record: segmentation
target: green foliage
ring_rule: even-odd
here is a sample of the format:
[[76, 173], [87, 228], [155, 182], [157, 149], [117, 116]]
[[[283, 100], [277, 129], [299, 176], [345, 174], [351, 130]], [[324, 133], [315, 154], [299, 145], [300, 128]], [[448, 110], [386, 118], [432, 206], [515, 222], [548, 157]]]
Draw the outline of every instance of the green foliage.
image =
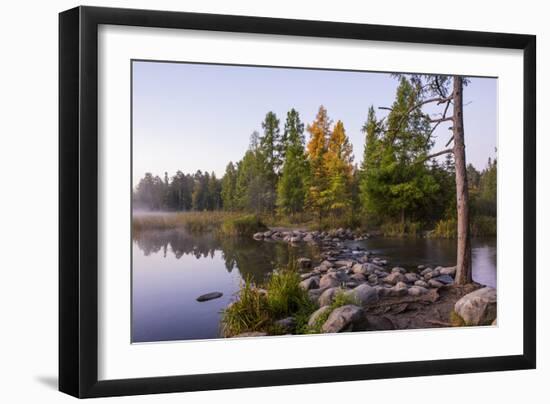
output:
[[[470, 221], [470, 233], [472, 237], [483, 237], [496, 236], [497, 230], [497, 223], [495, 217], [487, 216], [473, 216]], [[457, 220], [453, 218], [451, 219], [444, 219], [437, 222], [434, 231], [430, 233], [430, 237], [447, 238], [457, 238]]]
[[250, 146], [243, 158], [237, 165], [236, 196], [237, 205], [238, 209], [250, 212], [262, 213], [263, 212], [272, 212], [274, 208], [276, 195], [273, 183], [273, 172], [268, 171], [265, 154], [259, 146], [257, 133], [252, 133]]
[[[421, 222], [428, 229], [435, 226], [432, 236], [455, 237], [456, 199], [455, 171], [452, 154], [447, 154], [444, 161], [427, 158], [433, 143], [429, 118], [417, 105], [428, 96], [441, 96], [447, 92], [448, 76], [431, 77], [428, 81], [423, 75], [397, 75], [400, 79], [389, 114], [378, 120], [373, 106], [369, 107], [367, 119], [362, 129], [365, 136], [362, 165], [358, 168], [353, 165], [353, 150], [342, 121], [332, 122], [325, 107], [320, 106], [314, 121], [307, 126], [309, 137], [305, 147], [304, 126], [296, 109], [288, 110], [282, 135], [279, 127], [280, 122], [274, 112], [268, 112], [261, 124], [262, 133], [252, 132], [249, 147], [239, 162], [228, 164], [222, 178], [218, 179], [215, 173], [198, 171], [191, 175], [178, 171], [171, 179], [166, 172], [163, 179], [148, 172], [138, 183], [133, 194], [134, 207], [155, 211], [217, 211], [254, 213], [273, 225], [303, 225], [308, 228], [361, 227], [372, 230], [381, 225], [384, 234], [393, 236], [419, 235]], [[466, 167], [469, 184], [472, 235], [487, 235], [496, 233], [497, 161], [489, 159], [487, 167], [479, 173], [473, 165]], [[227, 224], [227, 234], [242, 232]], [[200, 230], [202, 224], [188, 225]]]
[[377, 121], [373, 107], [370, 108], [367, 121], [363, 128], [366, 138], [360, 188], [360, 195], [364, 213], [393, 220], [399, 219], [404, 223], [407, 217], [426, 218], [430, 203], [439, 193], [441, 186], [423, 160], [430, 150], [431, 146], [429, 118], [418, 108], [411, 108], [420, 102], [419, 94], [408, 80], [402, 76], [396, 94], [396, 98], [384, 125]]
[[250, 236], [257, 232], [264, 231], [268, 229], [262, 222], [258, 216], [252, 214], [248, 215], [228, 218], [224, 221], [221, 230], [222, 234], [226, 235], [235, 236]]
[[300, 279], [298, 272], [293, 269], [289, 268], [274, 272], [270, 278], [266, 286], [268, 304], [270, 312], [275, 318], [282, 318], [293, 315], [303, 310], [309, 311], [314, 309], [314, 305], [309, 298], [307, 292], [299, 286]]
[[234, 302], [222, 312], [222, 331], [225, 336], [233, 336], [244, 332], [263, 331], [272, 334], [277, 334], [281, 332], [274, 324], [276, 320], [291, 316], [296, 320], [296, 332], [303, 330], [311, 313], [318, 307], [309, 300], [307, 292], [299, 286], [300, 278], [293, 263], [290, 263], [287, 268], [274, 272], [269, 279], [264, 289], [259, 288], [249, 280], [243, 282]]
[[236, 190], [237, 182], [237, 171], [234, 164], [231, 162], [227, 165], [225, 174], [221, 182], [221, 196], [223, 208], [228, 211], [233, 211], [237, 209], [238, 205]]
[[227, 337], [233, 336], [245, 332], [261, 331], [265, 330], [271, 321], [271, 316], [269, 312], [267, 300], [266, 296], [254, 285], [250, 279], [246, 279], [242, 283], [236, 300], [223, 310], [221, 325], [223, 335]]
[[381, 225], [380, 229], [383, 235], [387, 237], [418, 237], [421, 235], [422, 225], [420, 222], [404, 221], [406, 222], [386, 222]]
[[281, 213], [286, 214], [292, 214], [303, 211], [307, 189], [307, 183], [309, 176], [309, 167], [307, 163], [304, 148], [304, 138], [303, 133], [304, 127], [296, 110], [292, 109], [288, 112], [285, 126], [284, 137], [285, 141], [284, 148], [284, 163], [282, 168], [281, 177], [278, 183], [277, 192], [277, 205]]

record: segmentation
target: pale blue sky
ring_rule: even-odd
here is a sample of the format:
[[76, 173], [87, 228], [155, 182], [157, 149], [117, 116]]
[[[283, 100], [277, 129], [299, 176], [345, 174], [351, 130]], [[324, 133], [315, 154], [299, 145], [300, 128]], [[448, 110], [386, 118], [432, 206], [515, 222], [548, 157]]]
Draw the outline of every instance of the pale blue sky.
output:
[[[171, 177], [178, 169], [188, 174], [199, 170], [213, 172], [221, 178], [228, 162], [240, 160], [248, 147], [250, 134], [255, 130], [261, 132], [261, 123], [269, 110], [275, 112], [279, 118], [283, 129], [287, 111], [293, 107], [297, 110], [305, 124], [312, 122], [321, 104], [325, 106], [332, 121], [342, 120], [353, 146], [356, 163], [360, 164], [364, 145], [364, 134], [360, 131], [372, 103], [380, 118], [387, 112], [377, 108], [392, 105], [398, 80], [385, 73], [357, 72], [176, 63], [133, 61], [133, 180], [135, 185], [146, 171], [162, 177], [166, 170]], [[467, 160], [479, 169], [485, 167], [488, 157], [494, 158], [497, 138], [497, 78], [472, 78], [464, 93], [465, 110], [464, 114]], [[450, 136], [448, 125], [441, 124], [436, 133], [435, 151], [442, 149]], [[441, 111], [433, 106], [427, 113]], [[306, 141], [310, 135], [306, 131]]]

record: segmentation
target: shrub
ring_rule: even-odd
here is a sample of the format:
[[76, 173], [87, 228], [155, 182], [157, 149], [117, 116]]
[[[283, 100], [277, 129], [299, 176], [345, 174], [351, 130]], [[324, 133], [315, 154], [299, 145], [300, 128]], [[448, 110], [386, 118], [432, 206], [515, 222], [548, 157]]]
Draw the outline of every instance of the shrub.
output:
[[269, 279], [265, 288], [266, 292], [261, 291], [248, 280], [242, 283], [235, 302], [226, 308], [222, 314], [222, 331], [224, 336], [233, 336], [243, 332], [262, 331], [272, 334], [279, 334], [286, 331], [278, 328], [274, 324], [276, 320], [291, 316], [295, 318], [297, 334], [304, 329], [311, 314], [317, 307], [309, 298], [307, 292], [299, 286], [300, 278], [292, 262], [287, 268], [273, 273]]
[[406, 236], [415, 237], [419, 236], [423, 225], [419, 222], [415, 222], [407, 221], [405, 222], [387, 222], [381, 225], [380, 229], [384, 236], [391, 237], [402, 237]]
[[[476, 216], [471, 219], [470, 228], [471, 236], [474, 237], [495, 236], [497, 232], [497, 225], [495, 217], [485, 216]], [[430, 235], [431, 237], [448, 238], [457, 238], [457, 223], [456, 219], [446, 219], [437, 222], [434, 230]]]
[[222, 311], [222, 334], [227, 337], [250, 331], [260, 331], [264, 330], [270, 321], [270, 316], [266, 296], [254, 285], [250, 279], [246, 279], [242, 283], [236, 300]]
[[257, 232], [263, 231], [267, 230], [267, 228], [260, 219], [257, 215], [247, 215], [226, 219], [221, 227], [221, 231], [224, 235], [239, 236], [250, 236]]

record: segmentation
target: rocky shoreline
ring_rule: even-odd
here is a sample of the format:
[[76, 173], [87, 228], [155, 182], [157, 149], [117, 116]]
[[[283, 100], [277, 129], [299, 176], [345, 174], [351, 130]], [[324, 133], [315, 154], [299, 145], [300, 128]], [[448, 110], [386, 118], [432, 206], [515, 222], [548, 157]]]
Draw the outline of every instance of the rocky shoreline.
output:
[[[320, 319], [326, 318], [320, 328], [321, 332], [333, 332], [440, 327], [456, 325], [466, 325], [475, 326], [496, 324], [496, 290], [476, 283], [463, 286], [454, 286], [455, 267], [444, 267], [440, 266], [426, 267], [419, 265], [414, 271], [399, 267], [391, 267], [387, 261], [358, 246], [348, 246], [344, 241], [369, 239], [369, 234], [357, 234], [348, 229], [340, 229], [324, 232], [273, 229], [268, 231], [254, 234], [254, 240], [275, 241], [291, 243], [309, 242], [318, 244], [321, 250], [319, 263], [304, 257], [297, 260], [301, 278], [300, 287], [306, 290], [311, 300], [320, 308], [311, 315], [308, 324], [312, 326]], [[334, 308], [332, 304], [339, 293], [353, 303]], [[292, 332], [293, 318], [279, 319], [282, 327]]]

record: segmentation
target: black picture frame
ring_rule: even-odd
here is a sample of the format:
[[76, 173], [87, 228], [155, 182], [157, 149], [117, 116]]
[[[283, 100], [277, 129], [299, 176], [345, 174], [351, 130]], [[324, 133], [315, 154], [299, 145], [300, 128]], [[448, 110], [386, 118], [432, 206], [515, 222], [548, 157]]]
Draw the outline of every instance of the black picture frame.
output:
[[[77, 7], [59, 14], [59, 287], [59, 391], [81, 398], [299, 384], [510, 370], [536, 368], [536, 135], [536, 36], [527, 35], [344, 23], [175, 12], [87, 7]], [[523, 51], [524, 69], [523, 86], [523, 140], [524, 144], [523, 171], [524, 230], [523, 237], [523, 354], [508, 356], [290, 369], [98, 381], [98, 136], [98, 28], [99, 24], [168, 28], [365, 40], [518, 49]]]

